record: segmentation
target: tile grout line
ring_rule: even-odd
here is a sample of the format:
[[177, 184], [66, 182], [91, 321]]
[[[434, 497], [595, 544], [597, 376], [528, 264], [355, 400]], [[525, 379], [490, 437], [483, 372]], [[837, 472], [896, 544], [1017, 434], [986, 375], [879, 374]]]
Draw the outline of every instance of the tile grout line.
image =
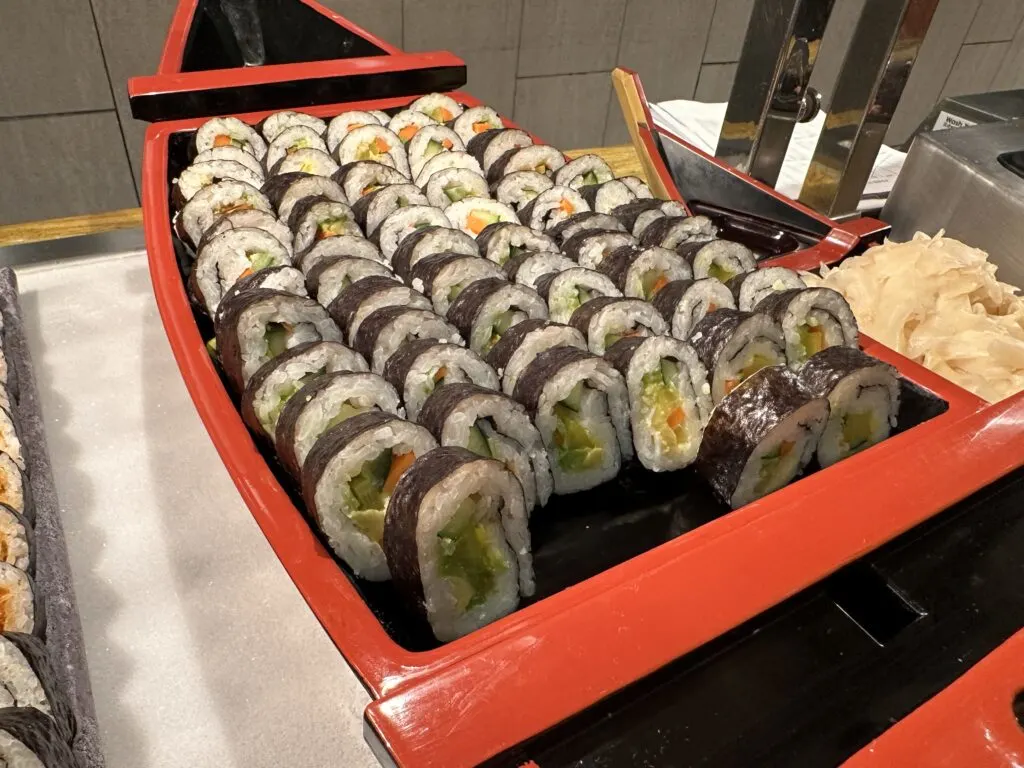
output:
[[[956, 53], [938, 91], [938, 99], [941, 103], [943, 93], [944, 93], [964, 47], [968, 45], [965, 41], [971, 27], [976, 19], [981, 7], [983, 0], [978, 0], [975, 10], [970, 22], [964, 26], [964, 35], [961, 39]], [[920, 47], [918, 50], [918, 56], [915, 62], [915, 68], [920, 55]], [[932, 23], [935, 20], [933, 14]], [[921, 41], [923, 46], [925, 41]], [[929, 27], [929, 33], [932, 27]], [[936, 9], [935, 14], [939, 11]]]
[[[622, 47], [624, 32], [624, 27], [629, 5], [632, 0], [624, 0], [622, 13], [620, 18], [619, 29], [619, 37], [617, 43], [615, 59], [612, 68], [613, 70], [621, 65]], [[614, 86], [610, 85], [608, 100], [605, 106], [605, 122], [602, 128], [601, 140], [602, 144], [606, 144], [608, 140], [608, 136], [611, 119], [611, 108], [612, 100], [616, 97], [614, 91]]]
[[111, 108], [78, 110], [59, 112], [28, 114], [22, 115], [0, 116], [0, 124], [8, 122], [12, 122], [20, 120], [37, 119], [43, 119], [57, 117], [100, 114], [104, 114], [112, 112], [116, 113], [116, 106]]
[[516, 46], [516, 62], [513, 80], [512, 109], [511, 117], [515, 121], [515, 113], [518, 93], [519, 73], [519, 65], [522, 54], [522, 38], [527, 0], [520, 0], [520, 20], [517, 37]]

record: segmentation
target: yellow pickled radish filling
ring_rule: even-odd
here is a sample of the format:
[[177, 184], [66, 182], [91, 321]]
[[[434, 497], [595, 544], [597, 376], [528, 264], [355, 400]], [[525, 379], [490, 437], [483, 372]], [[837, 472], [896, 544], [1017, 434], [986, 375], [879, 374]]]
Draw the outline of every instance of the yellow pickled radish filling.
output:
[[761, 495], [771, 492], [784, 485], [795, 472], [799, 463], [800, 455], [794, 441], [782, 441], [776, 448], [761, 457], [757, 483], [754, 490], [756, 494]]
[[600, 466], [603, 458], [604, 449], [583, 423], [581, 412], [586, 385], [580, 381], [567, 396], [552, 408], [557, 423], [551, 440], [556, 448], [557, 461], [561, 469], [567, 472], [588, 470]]
[[365, 463], [358, 473], [342, 486], [342, 492], [347, 508], [347, 515], [354, 525], [366, 536], [379, 544], [382, 540], [385, 514], [388, 502], [400, 477], [411, 466], [416, 456], [411, 452], [398, 452], [392, 449], [386, 449], [373, 459]]
[[679, 452], [685, 447], [687, 440], [687, 428], [684, 402], [680, 392], [680, 373], [678, 364], [668, 360], [662, 360], [657, 368], [643, 376], [640, 399], [650, 431], [663, 454], [674, 454]]
[[815, 316], [817, 312], [811, 311], [804, 322], [797, 327], [801, 349], [799, 354], [805, 359], [825, 349], [828, 345], [825, 326], [821, 323], [821, 319]]
[[869, 446], [873, 440], [876, 429], [876, 414], [870, 410], [863, 411], [848, 411], [842, 415], [842, 437], [848, 449], [853, 452]]
[[480, 494], [472, 494], [461, 502], [452, 518], [437, 534], [438, 574], [447, 581], [457, 602], [458, 610], [465, 612], [484, 604], [495, 591], [498, 577], [507, 570], [508, 566], [494, 538]]

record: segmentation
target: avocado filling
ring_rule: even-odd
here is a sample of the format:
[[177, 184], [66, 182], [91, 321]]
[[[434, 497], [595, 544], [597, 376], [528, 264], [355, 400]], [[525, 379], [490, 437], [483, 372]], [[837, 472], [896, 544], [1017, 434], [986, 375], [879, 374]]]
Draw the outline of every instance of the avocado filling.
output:
[[251, 271], [256, 272], [268, 268], [273, 265], [274, 259], [273, 255], [269, 253], [260, 251], [250, 253], [246, 253], [246, 257], [250, 264]]
[[444, 187], [443, 191], [447, 198], [452, 202], [458, 202], [470, 195], [470, 190], [463, 185], [457, 182], [455, 182]]
[[867, 446], [871, 441], [875, 431], [875, 421], [874, 412], [869, 411], [848, 411], [842, 418], [842, 430], [843, 438], [852, 452]]
[[641, 392], [641, 402], [647, 414], [647, 420], [652, 434], [660, 448], [662, 453], [669, 454], [677, 453], [686, 443], [687, 434], [686, 417], [683, 400], [680, 394], [680, 374], [678, 364], [669, 360], [662, 360], [658, 368], [644, 375], [642, 379]]
[[557, 460], [562, 470], [567, 472], [588, 470], [600, 466], [603, 456], [604, 449], [592, 435], [582, 422], [581, 412], [585, 383], [580, 381], [573, 389], [568, 396], [554, 406], [553, 411], [556, 418], [556, 426], [552, 439], [556, 447]]
[[510, 328], [528, 318], [526, 313], [513, 308], [501, 313], [495, 317], [492, 328], [490, 337], [483, 350], [484, 355], [490, 350]]
[[708, 270], [708, 276], [718, 280], [724, 283], [726, 282], [736, 275], [737, 273], [723, 266], [717, 262], [712, 262]]
[[822, 326], [805, 323], [798, 327], [798, 332], [803, 355], [806, 359], [826, 348], [825, 330]]
[[281, 323], [271, 322], [267, 324], [264, 337], [270, 357], [275, 357], [286, 351], [289, 337], [292, 328], [289, 324]]
[[497, 585], [497, 577], [506, 571], [508, 566], [493, 538], [479, 494], [473, 494], [463, 501], [447, 524], [437, 533], [438, 543], [438, 574], [447, 580], [454, 596], [459, 610], [465, 612], [484, 604], [493, 593]]
[[755, 493], [761, 495], [769, 492], [784, 485], [793, 474], [800, 457], [794, 449], [795, 441], [783, 441], [772, 451], [761, 457], [757, 484], [755, 486]]
[[396, 453], [391, 449], [385, 449], [376, 458], [365, 463], [358, 474], [351, 478], [342, 491], [347, 507], [347, 515], [355, 526], [366, 536], [379, 544], [382, 539], [385, 513], [389, 499], [400, 477], [411, 465], [416, 458], [412, 452]]

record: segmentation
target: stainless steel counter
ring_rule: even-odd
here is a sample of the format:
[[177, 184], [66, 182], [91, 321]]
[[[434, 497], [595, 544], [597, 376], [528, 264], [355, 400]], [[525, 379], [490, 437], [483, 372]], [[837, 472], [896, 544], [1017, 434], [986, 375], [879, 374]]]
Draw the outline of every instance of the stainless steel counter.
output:
[[377, 765], [362, 737], [362, 712], [369, 698], [306, 606], [235, 490], [187, 395], [158, 318], [143, 251], [21, 267], [17, 272], [80, 609], [101, 735], [109, 768], [180, 766], [231, 768], [328, 767], [363, 768]]

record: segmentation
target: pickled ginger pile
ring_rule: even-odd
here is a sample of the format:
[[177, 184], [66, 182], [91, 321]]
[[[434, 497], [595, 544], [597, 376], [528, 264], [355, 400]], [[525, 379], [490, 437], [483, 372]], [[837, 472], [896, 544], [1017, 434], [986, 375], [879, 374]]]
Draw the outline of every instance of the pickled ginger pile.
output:
[[833, 268], [822, 267], [821, 276], [807, 275], [807, 284], [820, 284], [841, 292], [848, 300], [864, 333], [992, 403], [1024, 389], [1024, 300], [1016, 295], [1017, 289], [996, 279], [996, 265], [989, 262], [985, 252], [943, 235], [941, 230], [934, 238], [919, 232], [907, 243], [886, 242]]

